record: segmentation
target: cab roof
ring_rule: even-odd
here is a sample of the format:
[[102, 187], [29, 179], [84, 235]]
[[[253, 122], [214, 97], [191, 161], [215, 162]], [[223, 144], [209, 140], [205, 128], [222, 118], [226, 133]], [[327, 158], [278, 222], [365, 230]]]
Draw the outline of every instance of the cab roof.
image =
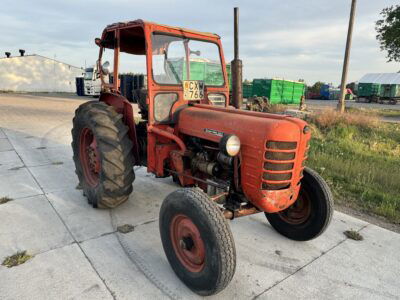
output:
[[162, 24], [158, 24], [153, 22], [145, 21], [141, 19], [136, 20], [123, 22], [119, 22], [108, 25], [104, 30], [104, 31], [108, 31], [116, 29], [122, 29], [131, 27], [136, 26], [142, 26], [143, 28], [149, 26], [154, 26], [163, 28], [167, 30], [170, 29], [195, 34], [216, 38], [220, 38], [220, 36], [214, 33], [204, 32], [194, 30], [180, 27], [166, 25]]

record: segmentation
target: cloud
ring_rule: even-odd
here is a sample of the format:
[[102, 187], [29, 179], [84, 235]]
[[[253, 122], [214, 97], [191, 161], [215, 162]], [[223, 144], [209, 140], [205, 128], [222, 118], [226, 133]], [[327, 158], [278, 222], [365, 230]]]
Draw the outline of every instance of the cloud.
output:
[[[0, 12], [0, 24], [2, 31], [0, 38], [0, 54], [9, 51], [16, 54], [19, 48], [27, 49], [27, 53], [35, 53], [59, 59], [77, 66], [92, 65], [98, 56], [98, 49], [94, 44], [94, 38], [99, 36], [106, 25], [114, 22], [139, 18], [160, 23], [192, 28], [203, 31], [215, 32], [222, 36], [226, 61], [230, 61], [233, 56], [232, 7], [240, 6], [240, 55], [244, 65], [244, 76], [249, 79], [260, 77], [283, 77], [293, 79], [305, 78], [310, 83], [320, 80], [337, 84], [340, 80], [350, 5], [350, 0], [306, 0], [290, 1], [272, 0], [232, 1], [226, 0], [218, 1], [204, 0], [200, 2], [179, 0], [164, 1], [100, 0], [81, 1], [75, 0], [64, 1], [38, 0], [34, 2], [26, 0], [16, 0], [8, 3]], [[383, 0], [379, 1], [359, 0], [357, 10], [349, 75], [349, 80], [357, 80], [366, 72], [394, 72], [399, 70], [398, 64], [386, 62], [385, 53], [380, 51], [375, 36], [374, 23], [379, 17], [379, 12], [385, 7], [399, 3], [394, 0]]]

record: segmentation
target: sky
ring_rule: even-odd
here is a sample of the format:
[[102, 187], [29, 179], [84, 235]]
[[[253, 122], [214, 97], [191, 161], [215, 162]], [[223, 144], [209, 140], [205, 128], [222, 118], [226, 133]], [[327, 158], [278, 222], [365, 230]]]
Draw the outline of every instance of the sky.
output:
[[[240, 11], [239, 24], [240, 57], [243, 62], [243, 77], [248, 79], [280, 77], [293, 80], [304, 79], [309, 85], [318, 80], [338, 85], [340, 81], [351, 0], [249, 0], [245, 1], [211, 0], [194, 1], [174, 0], [169, 1], [105, 0], [68, 1], [44, 0], [13, 0], [0, 8], [0, 58], [7, 51], [19, 56], [18, 49], [25, 49], [27, 54], [38, 54], [53, 58], [80, 67], [93, 65], [98, 57], [98, 48], [94, 43], [94, 38], [99, 37], [105, 26], [115, 22], [142, 19], [159, 23], [216, 33], [221, 36], [225, 54], [225, 61], [230, 62], [233, 57], [233, 7], [238, 6]], [[384, 7], [397, 4], [399, 0], [358, 0], [350, 60], [348, 82], [359, 80], [365, 73], [396, 72], [400, 70], [400, 63], [387, 63], [386, 53], [380, 50], [374, 27], [380, 12]]]

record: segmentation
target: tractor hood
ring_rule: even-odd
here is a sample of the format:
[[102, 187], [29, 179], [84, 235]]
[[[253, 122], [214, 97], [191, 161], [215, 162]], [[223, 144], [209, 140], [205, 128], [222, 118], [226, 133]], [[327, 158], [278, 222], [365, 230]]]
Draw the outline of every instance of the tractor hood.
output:
[[[218, 142], [224, 134], [234, 134], [238, 136], [241, 142], [240, 158], [241, 162], [241, 184], [246, 197], [261, 210], [269, 212], [275, 212], [289, 206], [296, 200], [299, 189], [299, 183], [302, 176], [303, 164], [310, 135], [309, 129], [305, 121], [289, 116], [239, 110], [232, 108], [225, 108], [206, 105], [195, 105], [183, 109], [178, 116], [179, 132], [184, 134]], [[277, 164], [281, 167], [290, 166], [287, 170], [276, 169]]]
[[304, 129], [308, 124], [304, 121], [290, 116], [240, 110], [233, 108], [226, 108], [200, 104], [184, 108], [179, 114], [179, 131], [185, 134], [217, 142], [219, 141], [223, 134], [235, 134], [240, 138], [242, 147], [258, 147], [261, 151], [264, 147], [265, 140], [282, 141], [297, 141], [301, 140], [304, 134]]

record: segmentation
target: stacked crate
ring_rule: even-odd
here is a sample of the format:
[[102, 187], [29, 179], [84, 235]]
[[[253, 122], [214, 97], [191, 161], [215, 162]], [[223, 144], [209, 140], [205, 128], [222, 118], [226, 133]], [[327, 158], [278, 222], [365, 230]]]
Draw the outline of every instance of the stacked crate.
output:
[[242, 86], [243, 99], [244, 98], [249, 98], [253, 96], [253, 85], [254, 84], [250, 83], [245, 84], [245, 82]]
[[358, 88], [358, 97], [363, 97], [367, 98], [370, 97], [379, 96], [381, 91], [381, 84], [375, 83], [359, 83]]
[[280, 79], [253, 79], [253, 85], [252, 92], [253, 96], [263, 96], [267, 97], [272, 104], [299, 104], [302, 96], [304, 95], [305, 85], [303, 82], [292, 81]]

